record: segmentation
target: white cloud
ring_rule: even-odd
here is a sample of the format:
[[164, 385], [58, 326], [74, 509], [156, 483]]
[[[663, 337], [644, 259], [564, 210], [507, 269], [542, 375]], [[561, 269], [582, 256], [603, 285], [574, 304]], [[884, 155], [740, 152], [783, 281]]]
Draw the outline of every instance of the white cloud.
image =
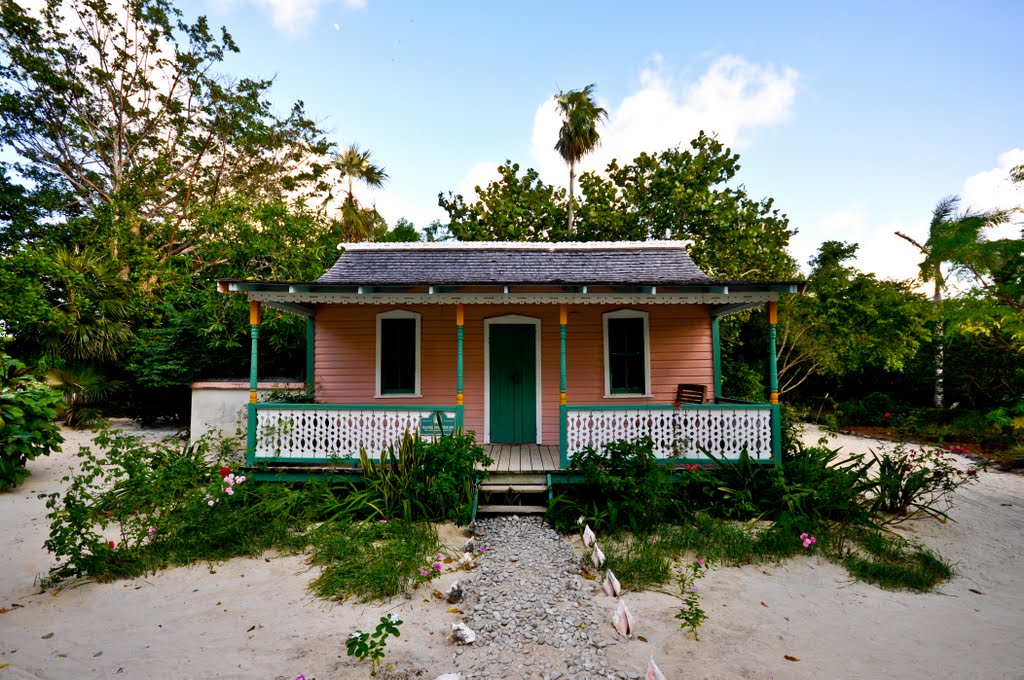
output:
[[[272, 23], [276, 29], [290, 36], [297, 36], [303, 34], [316, 17], [321, 6], [330, 3], [334, 0], [252, 0], [255, 5], [269, 8], [271, 15]], [[349, 10], [365, 10], [367, 6], [367, 0], [341, 0], [342, 7]], [[234, 0], [213, 0], [225, 4], [233, 4]], [[336, 32], [340, 29], [340, 25], [336, 23], [331, 25]]]
[[961, 206], [978, 210], [1007, 209], [1017, 209], [1011, 223], [988, 230], [987, 237], [991, 239], [1002, 238], [1019, 238], [1024, 206], [1024, 185], [1011, 182], [1009, 178], [1010, 169], [1024, 163], [1024, 148], [1014, 148], [1000, 155], [997, 160], [997, 167], [976, 174], [966, 179], [961, 194]]
[[857, 244], [859, 248], [852, 264], [861, 271], [875, 274], [879, 279], [915, 279], [918, 273], [918, 266], [921, 256], [914, 246], [897, 236], [895, 232], [900, 231], [913, 236], [922, 230], [927, 231], [927, 219], [908, 227], [903, 221], [891, 221], [880, 224], [876, 223], [865, 209], [859, 206], [851, 206], [829, 213], [794, 236], [790, 243], [790, 252], [797, 260], [804, 274], [809, 272], [809, 259], [817, 254], [820, 244], [826, 240], [840, 241]]
[[[732, 146], [743, 146], [751, 130], [780, 123], [790, 116], [800, 76], [795, 69], [754, 64], [738, 56], [727, 55], [719, 58], [693, 83], [677, 83], [664, 66], [660, 55], [655, 55], [650, 66], [641, 71], [639, 89], [614, 106], [605, 101], [598, 101], [609, 113], [608, 121], [600, 130], [602, 144], [579, 164], [579, 171], [602, 170], [613, 157], [628, 163], [642, 151], [657, 152], [669, 147], [689, 142], [701, 129], [716, 134], [721, 141]], [[553, 148], [561, 122], [553, 98], [548, 98], [535, 112], [531, 149], [534, 164], [546, 181], [561, 185], [567, 185], [567, 174], [563, 160]]]
[[272, 23], [277, 30], [291, 36], [301, 35], [314, 19], [323, 0], [255, 0], [256, 4], [270, 9], [271, 13]]
[[467, 173], [457, 189], [455, 193], [461, 194], [466, 200], [471, 202], [476, 199], [475, 186], [486, 187], [491, 181], [496, 181], [501, 177], [497, 169], [502, 163], [494, 162], [480, 162], [473, 166]]

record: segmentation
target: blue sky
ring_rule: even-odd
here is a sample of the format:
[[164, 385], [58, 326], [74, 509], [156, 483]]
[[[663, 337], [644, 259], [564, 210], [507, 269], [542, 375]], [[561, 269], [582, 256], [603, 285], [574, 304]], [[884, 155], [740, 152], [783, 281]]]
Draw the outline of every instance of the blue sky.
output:
[[[742, 154], [739, 179], [754, 197], [771, 196], [799, 231], [791, 250], [803, 264], [825, 238], [855, 241], [861, 245], [860, 266], [881, 276], [912, 277], [919, 256], [893, 233], [897, 228], [923, 239], [933, 206], [946, 194], [961, 194], [968, 205], [983, 209], [1024, 204], [1024, 189], [1006, 181], [1008, 167], [1024, 163], [1024, 52], [1021, 48], [1024, 2], [773, 3], [605, 2], [426, 3], [371, 0], [191, 0], [178, 4], [188, 17], [205, 13], [215, 25], [225, 24], [242, 50], [223, 66], [231, 74], [277, 78], [273, 96], [282, 110], [299, 98], [340, 147], [355, 142], [370, 149], [392, 178], [384, 188], [366, 195], [391, 223], [403, 215], [421, 227], [446, 215], [436, 204], [439, 191], [472, 194], [472, 187], [494, 176], [494, 167], [506, 159], [537, 168], [548, 183], [566, 184], [568, 171], [552, 148], [559, 124], [550, 100], [557, 91], [596, 83], [599, 101], [610, 113], [601, 148], [583, 164], [584, 169], [601, 169], [612, 156], [624, 160], [690, 141], [702, 127]], [[1019, 225], [1002, 234], [1020, 236]]]

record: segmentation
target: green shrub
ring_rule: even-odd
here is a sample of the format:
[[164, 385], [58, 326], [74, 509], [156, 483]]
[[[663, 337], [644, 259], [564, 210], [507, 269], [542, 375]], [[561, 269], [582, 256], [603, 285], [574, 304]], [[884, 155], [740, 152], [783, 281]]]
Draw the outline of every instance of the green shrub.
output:
[[621, 440], [606, 444], [600, 453], [589, 446], [573, 455], [568, 468], [570, 472], [584, 476], [584, 484], [568, 485], [549, 507], [548, 517], [558, 531], [570, 530], [581, 515], [591, 522], [595, 530], [614, 531], [628, 529], [636, 533], [646, 533], [671, 514], [674, 501], [672, 495], [671, 468], [659, 461], [653, 452], [653, 443], [648, 437], [631, 441]]
[[874, 392], [861, 399], [843, 402], [839, 408], [840, 422], [845, 425], [864, 425], [885, 426], [889, 425], [893, 414], [897, 412], [897, 405], [891, 395], [884, 393]]
[[951, 462], [949, 455], [938, 449], [910, 448], [901, 443], [892, 450], [871, 453], [877, 467], [875, 481], [872, 491], [872, 513], [885, 513], [891, 516], [889, 522], [899, 521], [920, 513], [946, 518], [946, 511], [952, 506], [954, 493], [960, 486], [976, 481], [979, 470], [973, 467], [963, 471]]
[[866, 495], [874, 486], [869, 471], [871, 464], [861, 456], [856, 455], [840, 460], [840, 450], [820, 446], [816, 447], [802, 447], [789, 457], [775, 476], [779, 485], [790, 485], [809, 492], [794, 498], [788, 508], [791, 518], [796, 522], [806, 521], [805, 526], [816, 526], [826, 521], [841, 522], [858, 525], [869, 524], [871, 520], [870, 506]]
[[308, 494], [277, 484], [262, 484], [233, 475], [224, 464], [224, 451], [213, 451], [207, 438], [189, 446], [176, 442], [150, 442], [115, 431], [102, 431], [95, 439], [96, 450], [83, 446], [78, 453], [80, 472], [66, 478], [67, 490], [46, 496], [50, 531], [45, 546], [59, 561], [51, 571], [51, 580], [85, 576], [101, 580], [137, 576], [168, 565], [179, 565], [257, 553], [272, 547], [299, 548], [307, 541], [300, 534], [317, 508], [308, 502]]
[[431, 442], [424, 441], [419, 435], [407, 432], [399, 443], [383, 451], [379, 462], [374, 462], [362, 451], [361, 456], [365, 488], [352, 496], [350, 508], [357, 513], [360, 505], [372, 515], [387, 519], [396, 518], [412, 521], [417, 519], [438, 520], [450, 520], [464, 525], [471, 520], [475, 479], [484, 474], [477, 466], [486, 466], [493, 462], [482, 446], [476, 444], [473, 435], [455, 431], [441, 435]]
[[431, 510], [430, 519], [446, 519], [461, 525], [468, 524], [471, 519], [475, 480], [484, 474], [478, 467], [487, 467], [494, 462], [486, 453], [484, 447], [476, 443], [472, 435], [456, 431], [438, 436], [432, 441], [423, 443], [423, 453], [420, 472], [415, 479], [414, 491]]
[[0, 490], [21, 484], [30, 473], [26, 466], [27, 462], [41, 455], [47, 455], [59, 447], [63, 441], [59, 427], [53, 422], [57, 417], [57, 410], [62, 404], [60, 394], [34, 378], [20, 361], [0, 352]]

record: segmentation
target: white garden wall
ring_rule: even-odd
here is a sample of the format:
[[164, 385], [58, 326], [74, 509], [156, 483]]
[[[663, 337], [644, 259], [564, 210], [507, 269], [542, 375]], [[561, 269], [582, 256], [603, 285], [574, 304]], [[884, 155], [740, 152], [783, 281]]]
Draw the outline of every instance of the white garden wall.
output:
[[[211, 430], [226, 436], [238, 434], [244, 443], [247, 421], [247, 408], [250, 385], [248, 381], [212, 381], [192, 383], [190, 430], [191, 442], [195, 441], [202, 435]], [[258, 394], [262, 395], [271, 390], [285, 390], [299, 392], [305, 390], [305, 384], [300, 382], [258, 382]]]

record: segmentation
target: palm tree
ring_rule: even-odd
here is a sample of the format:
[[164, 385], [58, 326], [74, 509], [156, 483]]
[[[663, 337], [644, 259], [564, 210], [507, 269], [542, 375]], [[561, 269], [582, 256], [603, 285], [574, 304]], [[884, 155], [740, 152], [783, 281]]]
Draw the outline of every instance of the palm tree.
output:
[[[1008, 212], [998, 210], [983, 212], [973, 210], [959, 211], [960, 197], [952, 194], [940, 200], [934, 209], [929, 227], [929, 238], [924, 244], [899, 231], [894, 232], [917, 248], [924, 258], [920, 265], [920, 279], [925, 282], [933, 282], [933, 300], [937, 313], [935, 360], [935, 375], [933, 401], [935, 408], [943, 407], [944, 393], [943, 375], [944, 365], [944, 324], [941, 312], [943, 295], [946, 285], [946, 276], [943, 271], [943, 263], [954, 261], [977, 244], [981, 229], [1005, 222], [1008, 217]], [[976, 283], [982, 283], [982, 274], [963, 264], [958, 264], [953, 268], [974, 277]]]
[[563, 121], [555, 148], [570, 167], [568, 219], [568, 233], [573, 234], [574, 210], [573, 201], [576, 172], [575, 165], [584, 156], [594, 150], [599, 143], [600, 137], [597, 130], [597, 122], [602, 119], [607, 120], [607, 111], [597, 105], [593, 97], [595, 84], [590, 84], [580, 90], [561, 91], [554, 97]]
[[339, 171], [342, 179], [347, 183], [346, 195], [342, 205], [342, 222], [345, 228], [346, 240], [360, 240], [367, 239], [372, 235], [374, 226], [381, 220], [375, 208], [365, 209], [360, 206], [354, 195], [354, 183], [358, 181], [371, 188], [380, 188], [388, 178], [384, 168], [374, 163], [369, 150], [361, 150], [357, 144], [353, 144], [334, 156], [333, 167]]

